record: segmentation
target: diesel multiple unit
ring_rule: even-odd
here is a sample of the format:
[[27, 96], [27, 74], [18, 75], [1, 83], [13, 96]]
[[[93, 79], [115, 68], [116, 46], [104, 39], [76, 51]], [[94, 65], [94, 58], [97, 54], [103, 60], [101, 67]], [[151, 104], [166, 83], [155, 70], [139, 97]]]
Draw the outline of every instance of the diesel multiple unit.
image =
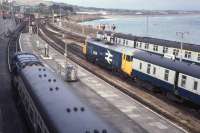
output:
[[38, 133], [114, 133], [118, 132], [111, 126], [107, 123], [90, 108], [85, 104], [81, 100], [72, 90], [73, 88], [65, 83], [49, 69], [34, 55], [29, 53], [19, 53], [14, 56], [12, 63], [12, 80], [16, 96], [16, 100], [19, 106], [23, 109], [27, 119], [32, 127], [32, 131]]
[[151, 52], [157, 54], [163, 55], [168, 57], [173, 58], [180, 59], [181, 57], [183, 61], [189, 62], [193, 62], [197, 64], [199, 64], [200, 62], [200, 45], [191, 44], [185, 43], [183, 43], [182, 47], [182, 51], [180, 42], [166, 40], [162, 39], [158, 39], [149, 37], [142, 37], [136, 36], [129, 34], [115, 33], [107, 31], [101, 31], [97, 33], [97, 38], [104, 40], [106, 40], [109, 42], [120, 45], [125, 46], [131, 47], [146, 51]]
[[200, 67], [197, 65], [185, 62], [180, 62], [179, 60], [175, 60], [159, 55], [148, 52], [134, 48], [130, 47], [126, 47], [121, 45], [109, 45], [104, 42], [100, 41], [96, 39], [90, 39], [92, 38], [86, 40], [85, 48], [83, 48], [83, 52], [88, 60], [104, 67], [113, 71], [122, 72], [126, 74], [133, 79], [138, 78], [147, 81], [153, 85], [158, 87], [164, 92], [171, 95], [172, 94], [176, 96], [180, 99], [186, 99], [200, 105]]

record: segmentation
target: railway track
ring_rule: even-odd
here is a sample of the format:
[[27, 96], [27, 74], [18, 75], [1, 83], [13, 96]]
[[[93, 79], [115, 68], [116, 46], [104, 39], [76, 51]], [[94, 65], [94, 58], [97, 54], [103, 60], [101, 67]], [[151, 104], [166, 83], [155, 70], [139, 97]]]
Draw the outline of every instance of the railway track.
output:
[[8, 64], [8, 68], [11, 73], [11, 60], [14, 54], [18, 51], [20, 51], [19, 42], [20, 33], [21, 33], [25, 26], [25, 24], [20, 24], [22, 25], [19, 25], [13, 33], [14, 34], [11, 34], [8, 44], [7, 53], [8, 53], [7, 57], [8, 56], [7, 60]]
[[[180, 113], [184, 113], [182, 115], [186, 114], [191, 113], [188, 109], [187, 107], [177, 104], [167, 100], [163, 96], [159, 94], [154, 95], [154, 94], [148, 91], [148, 94], [144, 94], [147, 90], [142, 89], [142, 92], [141, 90], [133, 89], [133, 85], [139, 88], [142, 86], [138, 86], [137, 83], [132, 83], [134, 82], [128, 80], [124, 81], [126, 79], [111, 75], [111, 72], [109, 72], [100, 68], [99, 67], [87, 62], [84, 55], [82, 54], [82, 50], [81, 46], [75, 44], [71, 44], [69, 45], [68, 46], [68, 55], [69, 59], [70, 59], [84, 68], [89, 71], [101, 78], [110, 84], [116, 87], [123, 92], [128, 95], [137, 100], [143, 104], [146, 105], [160, 114], [164, 115], [164, 116], [185, 128], [186, 129], [192, 132], [199, 132], [199, 130], [198, 125], [193, 125], [193, 124], [198, 121], [194, 121], [190, 123], [187, 123], [187, 121], [192, 121], [190, 120], [194, 118], [189, 119], [191, 118], [180, 117]], [[64, 47], [65, 43], [60, 39], [59, 40], [59, 36], [54, 33], [50, 32], [46, 29], [43, 27], [40, 28], [46, 33], [44, 34], [53, 40], [53, 42], [51, 41], [47, 38], [41, 32], [39, 33], [42, 38], [54, 48], [60, 52], [60, 53], [64, 54]], [[175, 113], [170, 112], [170, 108], [177, 108], [177, 112]], [[141, 97], [146, 97], [147, 99], [151, 99], [150, 102], [146, 100], [145, 100]], [[193, 117], [197, 117], [196, 115], [192, 115]], [[186, 110], [184, 111], [180, 112], [182, 111], [180, 110]]]
[[47, 26], [51, 28], [53, 30], [65, 35], [65, 37], [69, 39], [76, 40], [77, 42], [84, 43], [86, 38], [86, 37], [79, 34], [70, 32], [68, 31], [64, 31], [56, 27], [49, 23], [47, 23]]

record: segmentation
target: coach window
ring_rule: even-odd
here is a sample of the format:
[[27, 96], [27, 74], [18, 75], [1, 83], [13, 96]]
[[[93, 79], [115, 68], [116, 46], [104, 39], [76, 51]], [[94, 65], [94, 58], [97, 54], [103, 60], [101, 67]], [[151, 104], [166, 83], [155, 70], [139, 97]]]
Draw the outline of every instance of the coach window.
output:
[[181, 86], [184, 87], [185, 87], [187, 78], [185, 75], [182, 75]]
[[142, 70], [142, 63], [140, 63], [140, 70]]
[[139, 45], [140, 49], [142, 46], [142, 42], [140, 42]]
[[164, 80], [168, 81], [169, 74], [169, 70], [165, 70]]
[[153, 67], [153, 74], [156, 75], [156, 67]]
[[178, 56], [179, 50], [178, 49], [174, 49], [173, 51], [173, 55]]
[[198, 53], [198, 55], [197, 60], [200, 61], [200, 53]]
[[151, 64], [148, 64], [147, 69], [147, 73], [150, 74]]
[[158, 51], [158, 46], [156, 45], [154, 45], [153, 49], [154, 51]]
[[163, 53], [168, 53], [168, 47], [163, 47]]
[[198, 82], [196, 81], [194, 81], [193, 89], [196, 90], [197, 90], [198, 86]]
[[185, 51], [185, 58], [191, 58], [191, 52], [187, 51]]
[[136, 42], [136, 46], [134, 47], [138, 48], [138, 42]]
[[145, 49], [149, 49], [149, 44], [147, 42], [145, 45]]
[[124, 38], [123, 43], [125, 46], [125, 41], [126, 41]]

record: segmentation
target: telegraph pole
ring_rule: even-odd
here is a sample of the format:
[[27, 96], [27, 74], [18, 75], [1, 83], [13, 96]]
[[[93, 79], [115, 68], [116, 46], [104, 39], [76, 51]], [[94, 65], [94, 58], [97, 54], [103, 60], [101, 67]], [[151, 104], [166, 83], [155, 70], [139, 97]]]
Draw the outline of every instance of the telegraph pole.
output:
[[180, 58], [180, 62], [182, 62], [183, 52], [183, 45], [184, 41], [183, 43], [185, 35], [189, 35], [189, 32], [176, 32], [176, 35], [180, 37], [181, 37], [181, 43], [180, 41], [181, 47], [181, 53]]

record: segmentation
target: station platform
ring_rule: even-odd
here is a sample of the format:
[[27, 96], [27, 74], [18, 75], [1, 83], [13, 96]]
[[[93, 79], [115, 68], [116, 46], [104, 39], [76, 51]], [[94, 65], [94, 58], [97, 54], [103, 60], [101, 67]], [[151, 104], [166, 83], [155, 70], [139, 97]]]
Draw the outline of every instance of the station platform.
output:
[[[158, 114], [147, 107], [143, 105], [137, 101], [126, 95], [117, 89], [83, 68], [78, 65], [78, 72], [79, 82], [73, 82], [69, 83], [73, 88], [74, 93], [81, 97], [84, 102], [90, 106], [93, 107], [94, 111], [101, 115], [105, 119], [115, 127], [122, 133], [180, 133], [188, 132], [183, 129], [169, 120]], [[39, 56], [48, 67], [53, 71], [57, 73], [62, 77], [64, 76], [65, 57], [50, 47], [49, 51], [51, 58], [43, 58], [44, 52], [44, 48], [47, 43], [42, 40], [37, 36], [33, 34], [22, 34], [20, 38], [20, 45], [22, 51], [31, 52]], [[71, 63], [75, 65], [72, 61], [68, 60], [68, 63]], [[39, 46], [37, 42], [37, 41], [39, 41]]]

